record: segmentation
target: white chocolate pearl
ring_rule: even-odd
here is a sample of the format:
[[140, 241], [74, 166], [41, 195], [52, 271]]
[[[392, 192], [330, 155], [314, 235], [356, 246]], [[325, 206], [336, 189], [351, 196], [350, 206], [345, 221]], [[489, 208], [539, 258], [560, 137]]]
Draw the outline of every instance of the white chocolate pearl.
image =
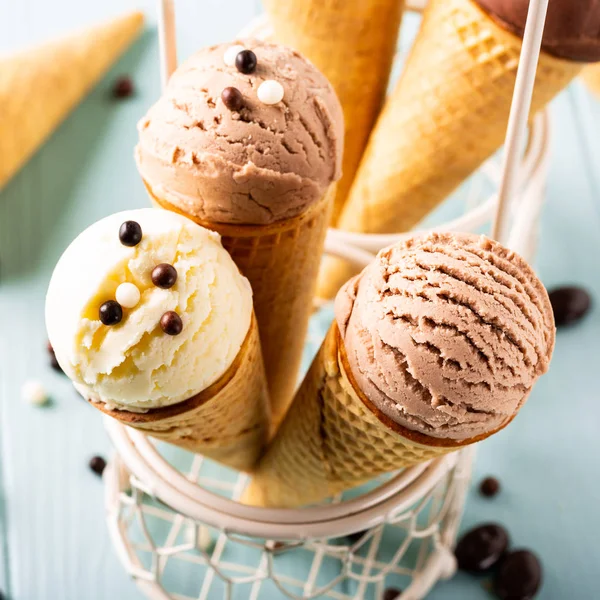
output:
[[43, 385], [37, 381], [27, 381], [22, 385], [21, 392], [22, 398], [29, 403], [37, 406], [41, 406], [47, 403], [49, 399], [49, 397]]
[[282, 100], [284, 96], [284, 88], [278, 81], [272, 80], [267, 80], [261, 83], [257, 91], [258, 99], [263, 103], [269, 105], [276, 104]]
[[116, 291], [115, 297], [117, 302], [124, 308], [134, 308], [139, 303], [141, 294], [138, 288], [134, 284], [125, 282], [119, 285]]
[[224, 63], [228, 66], [235, 66], [236, 57], [241, 51], [245, 50], [244, 46], [240, 45], [235, 45], [228, 48], [225, 52], [223, 57]]

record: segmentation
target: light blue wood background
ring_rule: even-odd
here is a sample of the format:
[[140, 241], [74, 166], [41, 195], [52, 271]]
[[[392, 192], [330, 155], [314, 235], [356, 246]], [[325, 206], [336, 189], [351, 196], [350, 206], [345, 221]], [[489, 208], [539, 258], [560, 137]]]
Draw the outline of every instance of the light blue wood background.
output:
[[[98, 414], [76, 397], [66, 380], [47, 367], [43, 312], [44, 294], [53, 266], [67, 243], [88, 224], [119, 209], [146, 205], [146, 198], [132, 160], [136, 121], [159, 94], [153, 1], [147, 0], [104, 0], [100, 3], [71, 0], [0, 0], [0, 51], [10, 51], [132, 8], [142, 8], [149, 16], [149, 31], [69, 118], [46, 145], [0, 195], [0, 587], [13, 600], [136, 600], [142, 597], [118, 563], [105, 530], [102, 483], [86, 469], [89, 456], [110, 451]], [[463, 527], [490, 520], [507, 524], [515, 545], [533, 547], [542, 558], [546, 577], [541, 600], [590, 600], [600, 597], [597, 568], [600, 561], [600, 490], [598, 462], [600, 455], [600, 395], [598, 388], [600, 313], [596, 308], [583, 324], [559, 333], [553, 366], [512, 426], [480, 446], [475, 479], [491, 472], [501, 478], [503, 495], [489, 502], [471, 492]], [[600, 299], [600, 105], [577, 83], [553, 104], [554, 135], [552, 164], [537, 267], [547, 286], [568, 282], [584, 284]], [[257, 1], [180, 0], [178, 24], [181, 56], [185, 56], [198, 47], [232, 37], [260, 8]], [[432, 600], [482, 600], [489, 597], [477, 580], [461, 575], [432, 592]], [[54, 396], [54, 407], [42, 411], [21, 403], [19, 396], [20, 385], [28, 379], [41, 379]], [[110, 84], [117, 74], [132, 74], [138, 90], [137, 96], [122, 103], [109, 99]]]

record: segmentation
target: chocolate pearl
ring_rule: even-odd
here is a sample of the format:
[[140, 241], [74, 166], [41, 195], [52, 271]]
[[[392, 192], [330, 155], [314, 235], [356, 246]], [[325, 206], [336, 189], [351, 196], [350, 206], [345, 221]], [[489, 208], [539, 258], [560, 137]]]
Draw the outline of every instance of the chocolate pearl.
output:
[[135, 246], [140, 243], [142, 236], [142, 231], [141, 227], [138, 222], [132, 221], [125, 221], [121, 226], [119, 232], [119, 238], [121, 243], [126, 246], [131, 247]]
[[257, 58], [254, 52], [246, 49], [239, 52], [236, 57], [235, 64], [238, 71], [244, 74], [250, 74], [254, 72], [256, 68], [257, 64]]
[[132, 80], [128, 76], [123, 76], [116, 80], [113, 86], [113, 97], [120, 99], [130, 97], [134, 91], [134, 86]]
[[234, 111], [238, 111], [242, 108], [244, 103], [242, 94], [237, 88], [233, 87], [227, 87], [222, 91], [221, 98], [224, 104], [229, 110]]
[[175, 311], [169, 311], [164, 313], [160, 320], [160, 325], [163, 331], [167, 334], [173, 336], [180, 334], [182, 330], [183, 326], [182, 321], [180, 317]]
[[151, 274], [151, 278], [154, 285], [163, 289], [168, 289], [174, 286], [177, 280], [177, 270], [172, 265], [165, 263], [161, 263], [154, 268]]
[[101, 321], [104, 325], [110, 326], [115, 325], [121, 322], [123, 316], [123, 312], [122, 308], [119, 303], [113, 300], [111, 300], [104, 303], [100, 306], [99, 313], [99, 317]]
[[481, 481], [479, 489], [482, 495], [488, 497], [492, 497], [496, 495], [500, 490], [500, 483], [496, 478], [492, 477], [487, 477]]
[[95, 473], [101, 477], [106, 466], [106, 461], [103, 457], [99, 456], [95, 456], [90, 459], [89, 464], [89, 468]]
[[527, 550], [517, 550], [509, 553], [501, 562], [493, 582], [493, 592], [502, 600], [529, 600], [533, 598], [539, 589], [542, 581], [542, 567], [537, 557], [531, 552]]
[[364, 537], [368, 532], [368, 530], [362, 530], [364, 531], [360, 531], [349, 534], [346, 537], [351, 544], [354, 544]]
[[495, 524], [487, 524], [477, 527], [466, 533], [459, 541], [456, 547], [455, 552], [458, 563], [458, 567], [463, 570], [477, 573], [486, 571], [492, 567], [500, 560], [507, 550], [509, 543], [509, 538], [507, 532], [502, 526]]
[[274, 552], [275, 552], [284, 548], [285, 548], [286, 544], [284, 542], [278, 541], [271, 541], [267, 544], [269, 544], [269, 549]]
[[563, 326], [575, 323], [587, 314], [591, 306], [591, 299], [589, 294], [585, 289], [575, 286], [565, 286], [552, 290], [549, 294], [550, 300], [554, 314], [555, 322], [557, 326]]
[[402, 591], [396, 588], [386, 588], [383, 593], [382, 598], [382, 600], [394, 600], [401, 597]]

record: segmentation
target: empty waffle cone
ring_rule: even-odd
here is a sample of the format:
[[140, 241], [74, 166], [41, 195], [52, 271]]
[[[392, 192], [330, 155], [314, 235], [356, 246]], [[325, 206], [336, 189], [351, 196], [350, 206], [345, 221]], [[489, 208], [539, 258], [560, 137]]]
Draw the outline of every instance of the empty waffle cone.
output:
[[143, 14], [135, 12], [94, 27], [89, 28], [65, 38], [42, 45], [27, 51], [0, 59], [0, 188], [4, 185], [30, 157], [117, 59], [140, 34], [143, 24]]
[[263, 451], [269, 435], [270, 421], [268, 395], [256, 320], [253, 316], [248, 334], [236, 358], [224, 375], [207, 389], [186, 401], [163, 408], [152, 409], [144, 413], [107, 409], [105, 403], [91, 403], [99, 410], [124, 424], [160, 440], [203, 455], [230, 467], [244, 471], [252, 469]]
[[403, 9], [403, 2], [399, 0], [353, 0], [345, 3], [342, 9], [338, 0], [265, 0], [264, 6], [274, 30], [276, 40], [296, 49], [313, 62], [331, 82], [341, 102], [345, 119], [345, 142], [342, 173], [335, 196], [332, 222], [336, 222], [348, 193], [372, 128], [383, 103], [396, 46]]
[[[392, 233], [410, 230], [444, 199], [502, 145], [505, 136], [521, 46], [521, 39], [505, 30], [470, 0], [431, 0], [425, 12], [422, 25], [400, 80], [378, 119], [338, 223], [339, 229], [368, 233]], [[539, 61], [531, 111], [538, 112], [581, 71], [582, 63], [561, 59], [542, 51]], [[319, 277], [318, 295], [323, 298], [332, 298], [339, 288], [355, 271], [341, 260], [328, 257], [324, 261]]]
[[274, 426], [280, 422], [292, 400], [308, 327], [317, 276], [335, 189], [334, 183], [323, 198], [298, 216], [268, 225], [237, 225], [222, 223], [206, 222], [184, 212], [163, 198], [158, 198], [146, 182], [146, 188], [157, 206], [183, 214], [205, 227], [219, 233], [224, 247], [230, 254], [242, 273], [250, 281], [253, 291], [254, 308], [259, 327], [263, 358], [265, 363], [270, 395]]
[[483, 439], [493, 433], [462, 441], [435, 438], [402, 427], [381, 413], [363, 394], [351, 374], [338, 326], [334, 323], [330, 329], [301, 386], [287, 416], [267, 453], [260, 463], [242, 499], [247, 504], [266, 507], [295, 507], [317, 502], [363, 483], [381, 474], [424, 462]]

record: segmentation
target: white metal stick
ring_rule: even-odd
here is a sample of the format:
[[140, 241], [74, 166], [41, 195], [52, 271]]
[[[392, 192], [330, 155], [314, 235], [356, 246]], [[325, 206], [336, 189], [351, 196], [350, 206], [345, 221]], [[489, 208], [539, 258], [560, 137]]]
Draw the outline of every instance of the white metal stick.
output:
[[504, 150], [502, 176], [495, 216], [492, 228], [491, 237], [503, 243], [507, 226], [510, 203], [514, 196], [518, 184], [519, 164], [521, 159], [534, 86], [544, 27], [549, 0], [530, 0], [522, 47], [512, 101]]
[[159, 44], [161, 72], [161, 80], [163, 89], [165, 88], [171, 75], [177, 67], [177, 57], [175, 17], [174, 0], [157, 0], [158, 4], [158, 22]]

